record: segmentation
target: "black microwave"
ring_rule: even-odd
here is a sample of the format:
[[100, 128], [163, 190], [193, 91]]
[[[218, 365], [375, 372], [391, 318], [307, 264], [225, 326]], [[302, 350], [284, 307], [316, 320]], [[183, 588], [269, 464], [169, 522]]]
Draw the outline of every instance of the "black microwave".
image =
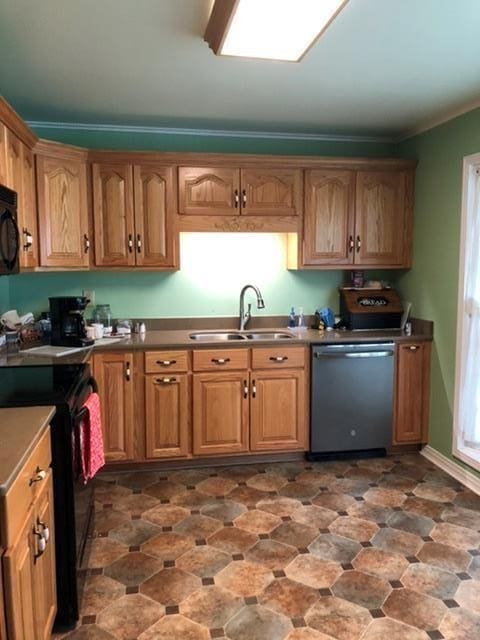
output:
[[0, 275], [7, 275], [19, 272], [20, 236], [17, 220], [17, 193], [7, 187], [0, 185]]

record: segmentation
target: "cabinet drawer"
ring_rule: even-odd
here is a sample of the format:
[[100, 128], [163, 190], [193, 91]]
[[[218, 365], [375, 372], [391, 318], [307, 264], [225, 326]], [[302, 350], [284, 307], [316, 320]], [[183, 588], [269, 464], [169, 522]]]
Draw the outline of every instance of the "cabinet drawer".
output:
[[4, 497], [4, 518], [0, 537], [7, 548], [12, 544], [19, 531], [27, 512], [51, 474], [50, 466], [51, 460], [50, 437], [50, 430], [47, 429], [28, 459], [14, 482]]
[[195, 371], [208, 371], [231, 370], [247, 369], [249, 362], [249, 349], [209, 349], [207, 350], [193, 350], [193, 367]]
[[145, 373], [156, 373], [165, 371], [176, 372], [184, 372], [188, 371], [188, 351], [167, 351], [154, 351], [145, 353]]
[[303, 368], [305, 365], [305, 351], [303, 347], [286, 347], [280, 344], [278, 347], [254, 348], [252, 351], [252, 369], [289, 368]]

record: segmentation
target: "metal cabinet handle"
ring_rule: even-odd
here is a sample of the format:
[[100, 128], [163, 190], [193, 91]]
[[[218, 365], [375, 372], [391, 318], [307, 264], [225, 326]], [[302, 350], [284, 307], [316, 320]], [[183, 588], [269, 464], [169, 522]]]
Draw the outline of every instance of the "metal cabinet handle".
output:
[[256, 398], [257, 389], [256, 386], [256, 382], [254, 379], [252, 382], [252, 397], [255, 398]]
[[129, 234], [128, 237], [128, 249], [129, 253], [132, 253], [133, 251], [133, 239], [132, 234]]
[[48, 543], [50, 539], [50, 533], [49, 528], [47, 524], [38, 520], [37, 519], [37, 523], [42, 529], [40, 533], [41, 535], [44, 539], [46, 543]]
[[411, 351], [415, 351], [419, 349], [419, 346], [417, 345], [413, 345], [409, 346], [409, 348]]
[[126, 362], [125, 369], [125, 377], [126, 381], [130, 381], [131, 377], [131, 375], [130, 362]]
[[230, 362], [230, 358], [212, 358], [211, 361], [216, 364], [222, 365], [227, 363]]
[[90, 249], [90, 241], [87, 235], [85, 233], [84, 236], [84, 253], [88, 253]]
[[239, 204], [239, 194], [238, 189], [235, 189], [234, 192], [234, 208], [238, 208]]
[[141, 253], [142, 249], [142, 244], [141, 235], [139, 234], [137, 234], [137, 252], [140, 253]]
[[34, 477], [30, 479], [29, 483], [29, 487], [37, 482], [43, 481], [47, 476], [47, 472], [37, 467]]
[[348, 246], [350, 254], [352, 252], [353, 252], [355, 246], [354, 239], [352, 235], [350, 235], [349, 238], [349, 246]]
[[269, 357], [269, 360], [275, 362], [280, 363], [288, 360], [288, 357], [286, 356], [275, 356]]
[[166, 378], [159, 378], [155, 379], [155, 384], [174, 384], [178, 382], [176, 378], [175, 377], [171, 378], [170, 378], [164, 377]]
[[157, 360], [156, 363], [157, 364], [161, 366], [166, 367], [176, 364], [176, 360]]
[[35, 537], [36, 535], [36, 546], [37, 550], [35, 554], [34, 555], [34, 559], [36, 559], [43, 555], [46, 549], [47, 543], [41, 532], [34, 528], [33, 533]]
[[247, 380], [244, 380], [244, 391], [243, 396], [245, 400], [248, 396], [248, 385]]
[[247, 203], [247, 196], [246, 191], [244, 188], [242, 191], [242, 206], [245, 207]]
[[28, 249], [32, 247], [33, 243], [33, 239], [32, 235], [28, 230], [27, 228], [23, 228], [22, 232], [24, 237], [23, 248], [24, 251], [28, 251]]
[[360, 252], [362, 244], [361, 239], [359, 235], [358, 234], [356, 239], [357, 245], [357, 253]]

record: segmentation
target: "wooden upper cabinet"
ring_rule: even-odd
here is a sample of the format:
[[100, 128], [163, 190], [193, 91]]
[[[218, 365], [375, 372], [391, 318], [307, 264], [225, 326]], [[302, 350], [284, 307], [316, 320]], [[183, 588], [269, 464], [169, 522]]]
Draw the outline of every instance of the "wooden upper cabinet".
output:
[[355, 263], [360, 265], [401, 266], [405, 261], [405, 253], [411, 249], [405, 245], [409, 242], [408, 236], [406, 203], [405, 199], [406, 173], [402, 171], [358, 171], [357, 176], [356, 201], [355, 248]]
[[304, 222], [303, 265], [347, 265], [353, 263], [355, 199], [355, 175], [354, 171], [334, 170], [314, 170], [306, 172], [305, 183], [305, 205]]
[[179, 214], [218, 215], [235, 215], [240, 213], [240, 171], [234, 168], [194, 167], [179, 167], [178, 171], [179, 185]]
[[29, 148], [24, 145], [22, 151], [22, 201], [21, 208], [19, 212], [19, 228], [21, 236], [21, 240], [22, 250], [20, 256], [20, 266], [27, 267], [33, 267], [38, 266], [39, 262], [38, 249], [38, 234], [37, 211], [35, 184], [35, 164], [33, 152]]
[[302, 210], [302, 170], [274, 168], [267, 169], [241, 169], [241, 215], [283, 215], [288, 216], [299, 215]]
[[189, 380], [187, 374], [172, 374], [166, 373], [162, 375], [151, 375], [145, 376], [146, 428], [146, 458], [155, 458], [186, 457], [189, 452], [189, 426], [190, 422], [189, 387]]
[[118, 164], [94, 163], [92, 167], [93, 183], [93, 204], [95, 239], [95, 265], [100, 266], [134, 266], [136, 261], [135, 253], [133, 197], [133, 173], [131, 164]]
[[8, 186], [7, 171], [7, 154], [6, 150], [7, 140], [6, 142], [7, 128], [0, 122], [0, 185]]
[[61, 153], [53, 155], [38, 154], [36, 163], [37, 175], [38, 214], [40, 233], [40, 265], [47, 267], [88, 267], [90, 259], [90, 247], [87, 202], [87, 179], [86, 158], [63, 157]]
[[246, 452], [249, 448], [248, 437], [249, 421], [248, 370], [238, 372], [233, 372], [196, 374], [192, 377], [194, 381], [193, 400], [193, 454], [198, 455], [203, 455]]
[[174, 192], [174, 171], [172, 167], [147, 166], [135, 165], [133, 169], [134, 187], [135, 237], [136, 265], [141, 266], [154, 266], [176, 268], [178, 259], [177, 239], [175, 231]]
[[5, 137], [6, 169], [6, 186], [14, 190], [18, 193], [18, 206], [21, 202], [22, 184], [22, 150], [23, 144], [19, 138], [14, 133], [6, 128]]
[[101, 403], [104, 450], [106, 461], [121, 461], [133, 459], [134, 451], [134, 403], [133, 380], [133, 354], [128, 352], [107, 352], [93, 355], [93, 370], [98, 386]]
[[394, 422], [394, 444], [419, 443], [426, 443], [428, 439], [430, 373], [430, 365], [431, 343], [427, 342], [411, 343], [398, 343], [396, 350], [396, 384]]

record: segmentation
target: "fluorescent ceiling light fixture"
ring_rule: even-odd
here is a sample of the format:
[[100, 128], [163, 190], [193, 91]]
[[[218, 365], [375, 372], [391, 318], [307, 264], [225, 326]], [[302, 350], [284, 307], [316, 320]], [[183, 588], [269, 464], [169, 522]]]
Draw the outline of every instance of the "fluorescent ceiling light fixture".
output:
[[349, 0], [215, 0], [204, 38], [217, 55], [235, 56], [290, 61], [299, 61], [329, 25]]

